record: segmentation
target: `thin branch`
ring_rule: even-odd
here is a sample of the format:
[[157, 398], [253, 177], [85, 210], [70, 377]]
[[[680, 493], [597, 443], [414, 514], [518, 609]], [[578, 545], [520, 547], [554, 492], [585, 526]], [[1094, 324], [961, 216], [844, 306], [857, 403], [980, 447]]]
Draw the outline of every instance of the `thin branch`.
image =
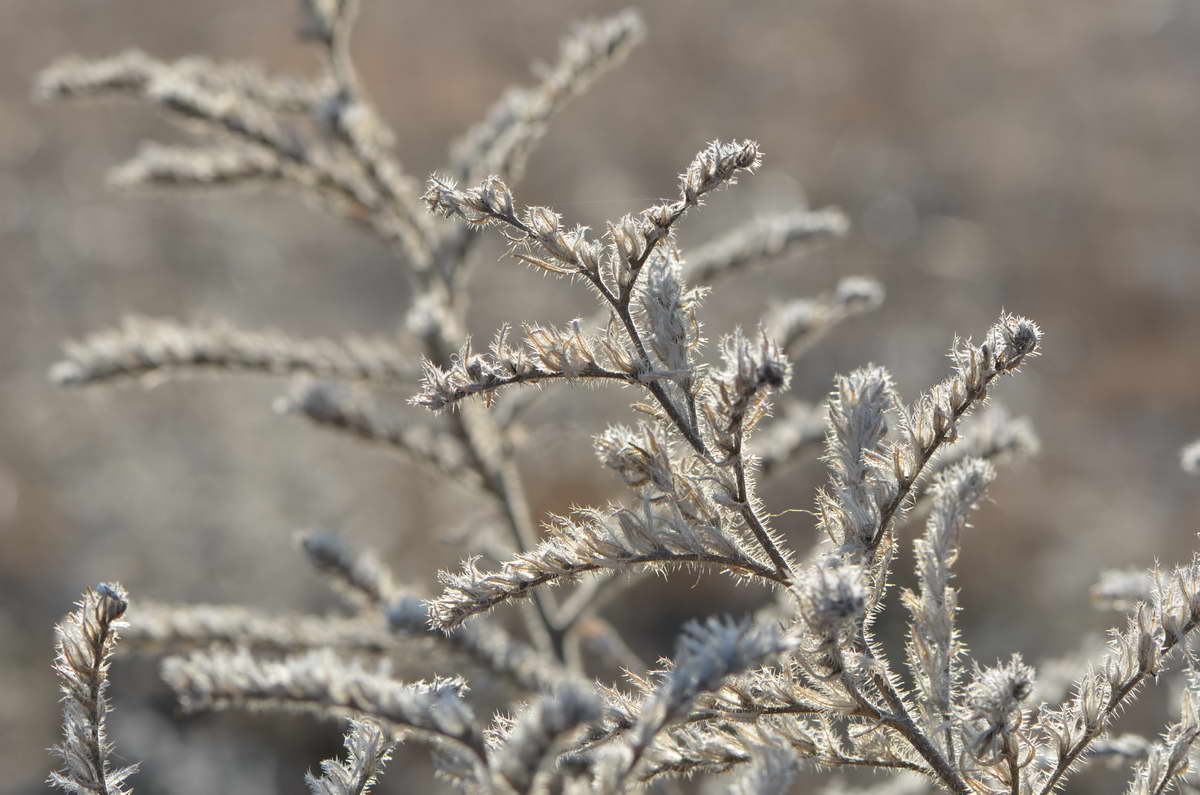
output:
[[784, 580], [792, 581], [794, 577], [789, 564], [760, 518], [752, 503], [747, 480], [745, 461], [741, 451], [744, 431], [744, 426], [738, 425], [737, 442], [734, 452], [734, 466], [737, 485], [737, 492], [735, 499], [739, 506], [741, 515], [750, 528], [759, 544], [769, 556], [776, 570]]
[[425, 601], [415, 596], [404, 596], [387, 607], [387, 615], [389, 626], [393, 633], [416, 639], [424, 639], [470, 661], [491, 676], [499, 676], [530, 692], [545, 692], [569, 676], [568, 672], [557, 660], [510, 636], [508, 632], [492, 623], [478, 622], [464, 626], [449, 634], [430, 628], [428, 607]]
[[918, 404], [915, 415], [907, 418], [912, 443], [904, 456], [896, 455], [896, 489], [892, 498], [881, 507], [876, 529], [866, 548], [873, 553], [891, 527], [894, 519], [911, 494], [926, 465], [942, 444], [957, 437], [957, 423], [987, 396], [989, 387], [1000, 376], [1017, 370], [1026, 357], [1037, 355], [1041, 333], [1036, 324], [1024, 318], [1004, 314], [989, 332], [987, 341], [979, 348], [968, 344], [964, 350], [956, 348], [952, 351], [958, 373], [947, 382], [937, 387]]
[[481, 766], [485, 764], [487, 752], [482, 732], [475, 724], [470, 711], [460, 698], [463, 682], [455, 680], [403, 684], [346, 661], [327, 651], [276, 660], [259, 659], [244, 651], [195, 653], [187, 657], [169, 657], [163, 664], [163, 677], [177, 694], [183, 707], [188, 710], [221, 709], [300, 711], [327, 717], [357, 717], [371, 719], [401, 732], [410, 731], [438, 743], [444, 742], [468, 751]]
[[200, 371], [254, 372], [275, 375], [305, 373], [326, 378], [369, 382], [381, 385], [404, 385], [418, 380], [419, 372], [390, 341], [352, 337], [341, 343], [325, 339], [305, 340], [293, 338], [274, 330], [247, 331], [223, 321], [187, 324], [171, 320], [128, 316], [119, 327], [99, 332], [65, 346], [66, 358], [52, 367], [49, 378], [61, 386], [85, 386], [158, 374], [177, 375]]
[[106, 729], [108, 670], [117, 640], [116, 629], [125, 625], [120, 620], [128, 607], [127, 594], [119, 584], [100, 584], [94, 589], [88, 588], [74, 611], [55, 627], [56, 653], [54, 669], [59, 678], [62, 696], [64, 741], [50, 750], [62, 760], [62, 770], [51, 773], [47, 783], [70, 792], [103, 795], [124, 795], [132, 791], [125, 786], [126, 779], [138, 770], [136, 764], [113, 770], [109, 767], [114, 753]]
[[[1189, 564], [1178, 566], [1168, 574], [1157, 569], [1152, 572], [1153, 587], [1148, 601], [1139, 603], [1130, 616], [1126, 628], [1112, 631], [1108, 652], [1097, 665], [1090, 665], [1075, 687], [1073, 696], [1067, 704], [1058, 709], [1043, 705], [1039, 715], [1038, 728], [1057, 757], [1052, 770], [1043, 771], [1040, 794], [1047, 795], [1054, 790], [1147, 679], [1156, 680], [1170, 655], [1182, 646], [1186, 652], [1188, 636], [1200, 626], [1200, 555], [1194, 555]], [[1172, 744], [1187, 735], [1195, 724], [1196, 711], [1190, 690], [1185, 691], [1184, 721], [1174, 727], [1180, 730], [1170, 737]]]
[[398, 161], [391, 153], [395, 135], [375, 111], [361, 84], [350, 51], [350, 43], [358, 8], [358, 0], [341, 0], [338, 15], [327, 25], [323, 35], [316, 38], [323, 46], [328, 71], [338, 91], [326, 104], [323, 110], [336, 138], [347, 146], [368, 182], [378, 194], [385, 210], [403, 228], [402, 235], [408, 243], [410, 263], [417, 271], [427, 269], [431, 261], [434, 232], [417, 199], [418, 183], [404, 173]]
[[897, 731], [926, 761], [935, 775], [956, 795], [970, 795], [971, 790], [941, 753], [920, 730], [908, 714], [907, 707], [899, 694], [885, 677], [877, 674], [873, 681], [893, 713], [881, 713], [880, 718], [881, 722]]
[[590, 572], [611, 569], [617, 572], [628, 566], [653, 566], [697, 565], [722, 569], [772, 582], [786, 587], [790, 582], [773, 569], [764, 566], [747, 557], [727, 557], [714, 554], [692, 553], [674, 553], [665, 551], [620, 557], [594, 562], [560, 562], [556, 570], [530, 575], [517, 575], [512, 568], [473, 580], [470, 569], [463, 575], [450, 575], [444, 571], [439, 577], [447, 589], [441, 597], [431, 602], [433, 623], [447, 631], [452, 630], [469, 617], [489, 610], [502, 603], [530, 595], [534, 588], [564, 580], [571, 580]]
[[775, 262], [792, 257], [801, 257], [829, 241], [844, 236], [849, 227], [849, 221], [841, 211], [835, 208], [826, 208], [817, 211], [804, 210], [754, 219], [697, 249], [688, 258], [686, 276], [689, 281], [708, 284], [733, 276], [753, 266]]
[[310, 773], [305, 775], [305, 781], [312, 795], [367, 795], [376, 783], [394, 748], [395, 744], [383, 729], [373, 722], [352, 720], [344, 740], [347, 756], [346, 760], [328, 759], [321, 763], [322, 775], [318, 778]]
[[574, 381], [579, 380], [617, 381], [632, 384], [638, 383], [634, 377], [626, 373], [609, 370], [596, 366], [586, 366], [574, 373], [557, 372], [536, 367], [532, 367], [508, 376], [488, 376], [478, 382], [464, 384], [435, 392], [428, 390], [416, 399], [413, 403], [438, 410], [445, 408], [471, 397], [490, 394], [510, 386], [521, 385], [538, 385], [545, 381], [560, 380]]
[[456, 482], [479, 487], [479, 474], [468, 466], [467, 457], [460, 441], [449, 434], [427, 424], [398, 422], [396, 418], [381, 414], [370, 402], [351, 391], [334, 384], [303, 382], [295, 385], [288, 395], [280, 398], [274, 403], [275, 411], [300, 415], [320, 427], [347, 434], [359, 440], [380, 445], [399, 453], [410, 460], [451, 478]]
[[176, 653], [215, 646], [242, 647], [277, 653], [291, 653], [320, 648], [335, 648], [376, 654], [385, 653], [395, 645], [395, 638], [376, 620], [330, 616], [266, 614], [238, 606], [197, 604], [179, 604], [139, 603], [137, 610], [123, 636], [123, 649], [128, 652]]

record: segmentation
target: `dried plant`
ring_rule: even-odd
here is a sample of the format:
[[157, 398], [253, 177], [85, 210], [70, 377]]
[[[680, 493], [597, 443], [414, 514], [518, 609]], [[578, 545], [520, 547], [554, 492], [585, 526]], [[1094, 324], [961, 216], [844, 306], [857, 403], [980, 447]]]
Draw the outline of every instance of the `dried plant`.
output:
[[116, 584], [102, 584], [85, 592], [76, 609], [55, 628], [57, 653], [54, 668], [60, 679], [63, 698], [63, 743], [52, 749], [62, 762], [62, 769], [51, 774], [49, 784], [70, 792], [119, 795], [130, 791], [125, 785], [126, 779], [137, 770], [137, 764], [111, 769], [113, 749], [107, 738], [106, 720], [109, 704], [106, 693], [108, 686], [108, 670], [117, 640], [117, 629], [125, 624], [120, 620], [129, 606], [124, 588]]
[[[123, 188], [270, 186], [300, 194], [382, 238], [404, 263], [415, 295], [401, 340], [300, 341], [280, 332], [136, 319], [67, 347], [52, 380], [78, 386], [212, 370], [317, 377], [294, 385], [277, 407], [364, 441], [388, 446], [463, 483], [496, 508], [507, 539], [479, 536], [459, 572], [441, 572], [434, 597], [401, 586], [379, 560], [325, 534], [301, 535], [302, 552], [347, 600], [352, 616], [275, 616], [240, 607], [146, 604], [130, 609], [129, 649], [169, 653], [162, 672], [186, 709], [278, 709], [349, 720], [345, 760], [327, 760], [306, 782], [314, 793], [367, 793], [395, 745], [408, 736], [430, 744], [439, 773], [472, 793], [622, 792], [668, 777], [736, 772], [739, 792], [787, 792], [799, 767], [872, 768], [897, 778], [871, 791], [1050, 794], [1091, 758], [1108, 757], [1133, 766], [1132, 792], [1160, 793], [1185, 784], [1197, 736], [1196, 676], [1187, 676], [1178, 716], [1158, 742], [1107, 733], [1140, 687], [1166, 674], [1200, 620], [1200, 560], [1147, 575], [1108, 574], [1094, 592], [1100, 604], [1130, 612], [1103, 655], [1080, 668], [1071, 692], [1035, 691], [1035, 670], [1017, 655], [989, 667], [972, 659], [959, 631], [954, 567], [973, 510], [997, 475], [995, 464], [1037, 451], [1030, 424], [995, 408], [968, 422], [1006, 378], [1042, 352], [1038, 325], [1007, 311], [976, 340], [953, 340], [949, 376], [907, 403], [884, 368], [870, 365], [837, 378], [824, 406], [790, 403], [774, 418], [770, 407], [791, 384], [792, 362], [840, 323], [881, 304], [883, 288], [870, 278], [846, 278], [826, 295], [780, 304], [758, 326], [723, 337], [709, 357], [700, 318], [709, 290], [746, 268], [801, 255], [848, 229], [840, 211], [800, 209], [751, 222], [685, 258], [676, 241], [675, 226], [715, 192], [756, 171], [764, 156], [754, 141], [712, 142], [685, 167], [671, 198], [610, 222], [598, 235], [546, 207], [521, 205], [511, 188], [553, 116], [642, 40], [642, 22], [631, 10], [576, 28], [534, 86], [509, 91], [451, 150], [449, 164], [420, 190], [392, 154], [393, 135], [370, 104], [349, 56], [354, 0], [307, 0], [303, 32], [324, 58], [316, 79], [278, 78], [251, 67], [190, 58], [169, 64], [136, 51], [97, 61], [67, 60], [45, 71], [38, 90], [43, 97], [122, 96], [155, 105], [200, 138], [194, 147], [148, 145], [112, 175]], [[637, 394], [638, 424], [613, 426], [595, 439], [595, 453], [629, 490], [627, 500], [551, 518], [539, 533], [515, 461], [522, 393], [557, 382], [622, 385]], [[106, 673], [126, 598], [117, 586], [99, 586], [58, 629], [66, 736], [52, 783], [77, 792], [122, 792], [133, 767], [112, 771], [104, 728]], [[597, 610], [633, 576], [683, 569], [732, 578], [775, 597], [757, 615], [689, 624], [673, 658], [648, 671]], [[475, 231], [498, 231], [515, 261], [585, 286], [600, 304], [598, 319], [551, 326], [527, 319], [480, 351], [462, 332]], [[822, 444], [830, 474], [816, 502], [817, 544], [799, 551], [774, 528], [756, 483]], [[890, 660], [875, 633], [904, 529], [918, 507], [928, 510], [923, 534], [915, 539], [916, 585], [900, 595], [910, 617], [903, 661]], [[474, 715], [465, 677], [399, 682], [388, 662], [396, 654], [418, 663], [432, 648], [506, 691], [511, 710], [487, 729]], [[402, 419], [374, 407], [364, 389], [394, 389], [418, 380], [413, 405], [433, 412], [427, 420]], [[591, 679], [585, 645], [626, 668], [629, 690]], [[518, 638], [484, 614], [519, 601], [528, 637]], [[1195, 444], [1182, 457], [1194, 470]]]
[[376, 781], [389, 757], [394, 743], [389, 741], [385, 732], [381, 727], [368, 721], [352, 721], [346, 735], [347, 761], [325, 760], [321, 765], [323, 775], [318, 779], [307, 773], [306, 782], [313, 795], [358, 795], [367, 793]]

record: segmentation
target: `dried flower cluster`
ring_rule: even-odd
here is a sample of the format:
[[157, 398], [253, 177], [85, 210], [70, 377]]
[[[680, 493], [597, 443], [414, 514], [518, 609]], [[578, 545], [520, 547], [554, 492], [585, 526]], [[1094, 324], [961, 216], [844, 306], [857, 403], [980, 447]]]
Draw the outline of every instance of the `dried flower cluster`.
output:
[[[1002, 383], [1041, 351], [1041, 331], [1032, 320], [1004, 312], [977, 340], [954, 340], [949, 375], [909, 403], [884, 368], [871, 365], [837, 378], [825, 405], [773, 404], [791, 385], [792, 362], [838, 324], [881, 304], [883, 288], [870, 278], [845, 278], [826, 295], [779, 304], [758, 327], [723, 337], [710, 357], [702, 331], [702, 306], [710, 288], [746, 268], [800, 255], [847, 231], [838, 210], [798, 210], [751, 222], [686, 257], [676, 244], [675, 226], [712, 193], [757, 170], [764, 156], [754, 141], [711, 142], [684, 168], [671, 199], [620, 217], [596, 235], [547, 207], [521, 205], [512, 188], [551, 117], [642, 40], [642, 23], [633, 11], [579, 26], [535, 85], [507, 93], [459, 143], [422, 193], [392, 154], [392, 135], [363, 92], [348, 51], [355, 0], [307, 0], [303, 33], [324, 58], [316, 79], [279, 78], [247, 66], [191, 58], [169, 64], [135, 51], [100, 61], [65, 60], [42, 75], [44, 97], [117, 96], [149, 101], [199, 135], [194, 147], [149, 145], [113, 174], [120, 187], [276, 186], [297, 191], [382, 238], [406, 265], [415, 295], [403, 340], [301, 341], [277, 332], [137, 319], [68, 347], [52, 379], [77, 386], [211, 370], [306, 376], [277, 405], [334, 431], [391, 448], [469, 486], [501, 516], [507, 538], [479, 535], [460, 571], [439, 574], [440, 595], [403, 588], [379, 560], [330, 536], [309, 533], [298, 539], [306, 558], [347, 600], [350, 616], [272, 615], [241, 607], [144, 603], [130, 608], [126, 648], [167, 654], [162, 673], [185, 708], [298, 711], [348, 721], [344, 759], [325, 760], [306, 780], [312, 793], [368, 793], [401, 739], [428, 742], [440, 773], [466, 791], [501, 793], [619, 793], [668, 777], [738, 772], [735, 792], [787, 792], [799, 768], [872, 768], [896, 778], [878, 792], [1052, 793], [1094, 755], [1131, 763], [1133, 793], [1163, 793], [1186, 780], [1199, 731], [1197, 674], [1185, 677], [1178, 718], [1157, 742], [1106, 733], [1139, 688], [1167, 673], [1200, 621], [1200, 557], [1171, 571], [1107, 574], [1095, 590], [1096, 602], [1131, 614], [1104, 654], [1083, 668], [1069, 693], [1037, 688], [1035, 670], [1017, 655], [989, 667], [972, 660], [959, 631], [954, 568], [973, 513], [1003, 462], [1037, 450], [1029, 422], [994, 407], [967, 421]], [[627, 499], [534, 524], [515, 460], [519, 413], [531, 385], [618, 383], [637, 394], [638, 424], [613, 426], [595, 438], [595, 453], [628, 489]], [[56, 668], [64, 684], [64, 739], [51, 783], [74, 792], [119, 793], [136, 766], [113, 770], [104, 728], [106, 676], [127, 598], [118, 586], [101, 585], [59, 626]], [[682, 569], [754, 583], [776, 598], [756, 615], [685, 626], [674, 657], [649, 671], [597, 611], [632, 576]], [[506, 326], [482, 353], [462, 333], [474, 230], [498, 230], [514, 260], [587, 286], [601, 307], [598, 318], [555, 327], [524, 321], [519, 342]], [[784, 541], [756, 492], [756, 482], [822, 445], [830, 476], [815, 505], [818, 544], [801, 552]], [[915, 540], [916, 585], [899, 596], [909, 615], [904, 660], [890, 660], [874, 634], [905, 527], [918, 508], [928, 514]], [[455, 660], [466, 676], [405, 683], [392, 675], [392, 656], [430, 656]], [[414, 406], [432, 411], [421, 422], [375, 409], [364, 389], [394, 388], [418, 380]], [[472, 709], [467, 678], [476, 674], [505, 693], [512, 712], [485, 726]], [[519, 601], [528, 637], [519, 638], [482, 614]], [[625, 668], [629, 690], [594, 679], [597, 661]], [[1194, 470], [1195, 444], [1182, 457]]]

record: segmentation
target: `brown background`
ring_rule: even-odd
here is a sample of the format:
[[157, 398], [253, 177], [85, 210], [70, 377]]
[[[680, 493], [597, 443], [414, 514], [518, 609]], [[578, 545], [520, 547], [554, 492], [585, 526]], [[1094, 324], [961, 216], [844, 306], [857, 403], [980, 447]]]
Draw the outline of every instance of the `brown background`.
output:
[[[647, 4], [648, 42], [557, 121], [517, 195], [593, 225], [664, 196], [696, 149], [712, 138], [754, 137], [767, 155], [763, 171], [686, 220], [681, 240], [694, 245], [755, 212], [785, 209], [801, 199], [844, 207], [856, 224], [851, 240], [825, 255], [747, 278], [716, 293], [707, 307], [710, 337], [755, 320], [770, 299], [820, 291], [848, 273], [875, 275], [889, 290], [886, 309], [853, 322], [797, 365], [796, 393], [819, 400], [834, 374], [873, 360], [890, 368], [909, 397], [941, 376], [952, 334], [982, 334], [1002, 307], [1035, 317], [1046, 331], [1045, 355], [998, 392], [1006, 407], [1034, 418], [1044, 444], [1040, 458], [1004, 472], [971, 530], [959, 567], [965, 637], [983, 662], [1017, 649], [1033, 662], [1070, 651], [1113, 619], [1089, 612], [1086, 591], [1100, 568], [1183, 560], [1196, 545], [1198, 483], [1178, 471], [1178, 447], [1200, 434], [1200, 6], [1182, 1], [822, 2]], [[279, 382], [236, 378], [84, 392], [55, 392], [43, 377], [63, 340], [115, 322], [126, 312], [277, 326], [298, 334], [389, 332], [406, 303], [403, 279], [380, 245], [287, 197], [249, 194], [128, 198], [105, 190], [104, 173], [145, 138], [181, 137], [151, 111], [134, 106], [36, 107], [27, 99], [34, 74], [61, 54], [104, 55], [135, 44], [162, 58], [194, 53], [256, 59], [273, 69], [312, 71], [315, 56], [292, 37], [298, 19], [290, 3], [5, 0], [0, 6], [0, 764], [0, 791], [39, 792], [58, 725], [50, 627], [87, 583], [119, 578], [137, 598], [248, 603], [275, 609], [321, 609], [333, 603], [290, 546], [296, 527], [321, 527], [377, 547], [406, 580], [430, 588], [434, 569], [455, 564], [461, 547], [444, 542], [481, 510], [415, 469], [270, 412]], [[616, 10], [617, 4], [420, 2], [367, 2], [355, 47], [366, 82], [396, 130], [406, 168], [419, 178], [441, 165], [446, 147], [510, 83], [529, 80], [528, 63], [553, 56], [559, 34], [576, 18]], [[138, 792], [299, 792], [301, 772], [335, 749], [337, 729], [297, 720], [210, 718], [177, 723], [152, 662], [127, 662], [116, 673], [114, 736], [121, 754], [144, 762]], [[561, 393], [536, 415], [560, 423], [523, 467], [540, 514], [620, 494], [614, 479], [597, 466], [586, 441], [611, 418], [626, 417], [624, 393]], [[686, 576], [637, 588], [609, 611], [646, 656], [669, 652], [680, 621], [753, 604], [758, 594]], [[591, 311], [585, 291], [501, 261], [490, 242], [478, 273], [473, 330], [486, 338], [501, 320], [561, 321]], [[815, 463], [792, 469], [763, 489], [770, 509], [808, 508], [823, 471]], [[381, 792], [435, 791], [419, 752], [396, 763]], [[790, 512], [779, 523], [801, 548], [813, 537], [810, 516]], [[1124, 780], [1099, 772], [1071, 791], [1120, 791]], [[1144, 710], [1131, 713], [1128, 726], [1153, 732]], [[1143, 700], [1161, 714], [1166, 696], [1153, 689]]]

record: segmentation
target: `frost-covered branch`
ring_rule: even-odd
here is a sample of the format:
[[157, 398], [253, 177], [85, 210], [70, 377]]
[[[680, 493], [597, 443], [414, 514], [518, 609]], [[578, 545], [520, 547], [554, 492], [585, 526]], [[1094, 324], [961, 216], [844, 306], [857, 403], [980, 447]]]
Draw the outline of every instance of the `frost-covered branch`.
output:
[[776, 571], [746, 554], [736, 540], [719, 527], [697, 526], [674, 514], [657, 512], [647, 502], [641, 512], [620, 508], [606, 511], [582, 510], [572, 519], [560, 518], [542, 543], [504, 563], [500, 569], [491, 573], [480, 571], [474, 560], [466, 561], [461, 573], [441, 572], [438, 577], [444, 588], [442, 595], [430, 602], [430, 622], [446, 631], [452, 631], [466, 619], [508, 601], [523, 598], [541, 586], [577, 580], [583, 574], [607, 570], [621, 571], [645, 567], [656, 569], [685, 565], [722, 570], [740, 578], [755, 578], [774, 583], [786, 582]]
[[117, 628], [125, 625], [120, 620], [128, 608], [127, 594], [119, 584], [102, 584], [86, 591], [75, 609], [56, 628], [56, 654], [54, 669], [59, 678], [63, 709], [63, 742], [51, 749], [62, 762], [61, 769], [50, 774], [48, 784], [81, 795], [123, 795], [132, 791], [125, 782], [139, 767], [135, 764], [113, 769], [113, 746], [107, 737], [106, 714], [109, 710], [108, 696], [108, 670], [117, 640]]
[[276, 375], [304, 373], [326, 378], [368, 382], [381, 385], [412, 384], [419, 376], [409, 357], [401, 353], [393, 343], [380, 339], [351, 338], [343, 342], [295, 339], [275, 330], [247, 331], [223, 322], [189, 324], [133, 316], [125, 318], [120, 328], [105, 330], [65, 345], [65, 357], [50, 370], [51, 379], [62, 386], [84, 386], [160, 374], [173, 375], [201, 371], [255, 372]]

